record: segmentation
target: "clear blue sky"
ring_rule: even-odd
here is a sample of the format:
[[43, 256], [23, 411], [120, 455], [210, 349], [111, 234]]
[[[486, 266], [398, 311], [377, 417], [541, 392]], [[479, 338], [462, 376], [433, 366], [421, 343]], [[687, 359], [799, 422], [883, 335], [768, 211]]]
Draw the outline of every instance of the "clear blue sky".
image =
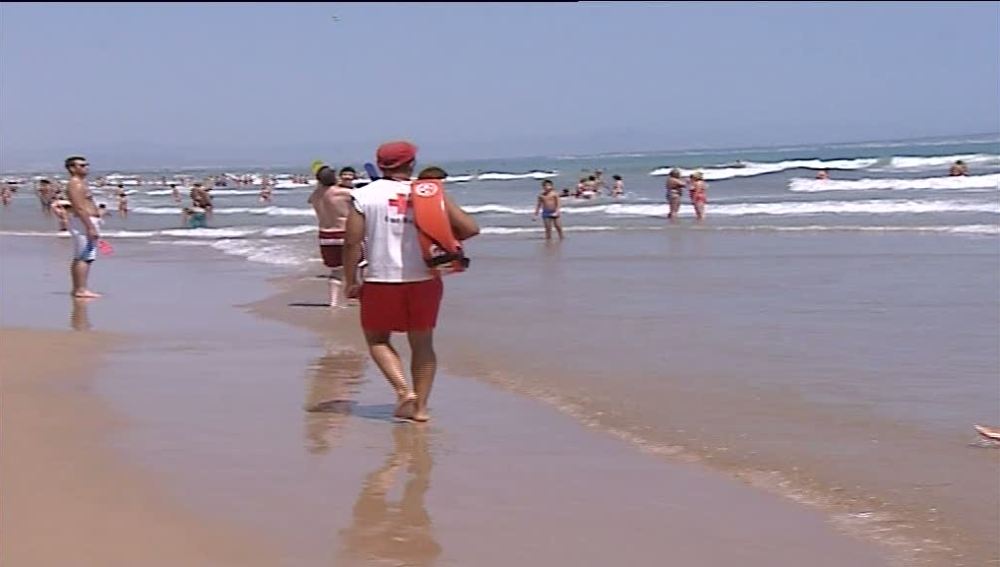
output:
[[70, 151], [128, 164], [286, 163], [322, 157], [332, 160], [367, 158], [380, 140], [406, 136], [439, 159], [884, 139], [999, 131], [1000, 118], [1000, 8], [995, 1], [976, 4], [681, 3], [579, 4], [262, 4], [0, 5], [0, 169], [59, 160]]

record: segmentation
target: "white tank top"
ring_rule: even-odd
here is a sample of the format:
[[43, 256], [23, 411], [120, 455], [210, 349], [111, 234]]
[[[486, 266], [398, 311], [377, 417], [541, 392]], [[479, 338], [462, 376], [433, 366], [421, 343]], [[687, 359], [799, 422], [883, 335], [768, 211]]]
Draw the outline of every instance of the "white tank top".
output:
[[352, 198], [355, 209], [365, 217], [366, 232], [365, 237], [365, 256], [368, 263], [365, 281], [378, 282], [411, 282], [432, 279], [433, 275], [424, 262], [419, 242], [417, 230], [413, 222], [413, 212], [409, 204], [410, 182], [382, 179], [352, 191]]

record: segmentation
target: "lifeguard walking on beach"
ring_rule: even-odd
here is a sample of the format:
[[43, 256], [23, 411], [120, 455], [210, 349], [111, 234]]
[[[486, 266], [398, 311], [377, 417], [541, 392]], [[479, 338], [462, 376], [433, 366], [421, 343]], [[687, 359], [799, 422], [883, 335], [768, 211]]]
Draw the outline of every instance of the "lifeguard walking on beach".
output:
[[[346, 270], [344, 276], [346, 296], [359, 298], [361, 303], [361, 324], [371, 356], [395, 391], [397, 400], [394, 416], [421, 422], [429, 420], [428, 401], [437, 369], [433, 338], [443, 291], [442, 278], [430, 269], [424, 259], [410, 201], [411, 181], [415, 166], [417, 147], [405, 140], [381, 144], [376, 153], [376, 162], [384, 177], [353, 192], [352, 206], [346, 223], [344, 265], [355, 266], [360, 258], [363, 241], [368, 264], [364, 283], [359, 285], [353, 270]], [[455, 238], [463, 240], [478, 234], [478, 224], [445, 195], [444, 204]], [[392, 332], [405, 332], [411, 349], [411, 370], [413, 388], [407, 382], [402, 361], [390, 340]]]

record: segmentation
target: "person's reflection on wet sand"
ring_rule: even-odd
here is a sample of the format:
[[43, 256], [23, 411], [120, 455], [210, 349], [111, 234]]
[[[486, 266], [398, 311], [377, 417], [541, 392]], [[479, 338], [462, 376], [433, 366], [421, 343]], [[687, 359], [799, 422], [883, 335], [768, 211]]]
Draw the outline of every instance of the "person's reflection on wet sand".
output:
[[[428, 432], [424, 426], [400, 423], [392, 428], [394, 447], [382, 466], [367, 477], [353, 509], [352, 525], [341, 532], [342, 551], [347, 565], [381, 564], [382, 560], [394, 564], [421, 567], [430, 567], [441, 554], [442, 548], [434, 538], [431, 518], [425, 507], [425, 497], [430, 485], [430, 475], [433, 463], [428, 444]], [[398, 502], [389, 502], [389, 493], [395, 485], [401, 470], [407, 473], [402, 495]]]
[[89, 319], [88, 308], [91, 298], [73, 298], [71, 314], [70, 318], [71, 328], [76, 331], [88, 331], [93, 329]]
[[305, 431], [307, 448], [310, 452], [321, 453], [330, 449], [331, 445], [330, 437], [339, 437], [350, 414], [354, 398], [358, 391], [363, 380], [364, 367], [366, 362], [365, 354], [348, 350], [335, 350], [331, 345], [324, 356], [319, 357], [309, 370], [309, 383], [306, 395], [305, 408]]

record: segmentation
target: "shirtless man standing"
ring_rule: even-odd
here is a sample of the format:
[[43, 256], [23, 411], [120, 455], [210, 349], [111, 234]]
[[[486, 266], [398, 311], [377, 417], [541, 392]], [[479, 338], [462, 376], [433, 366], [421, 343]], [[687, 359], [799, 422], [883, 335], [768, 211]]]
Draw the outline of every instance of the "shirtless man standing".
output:
[[93, 195], [86, 182], [89, 165], [84, 157], [74, 156], [65, 159], [65, 166], [70, 175], [67, 191], [72, 207], [69, 224], [69, 228], [74, 244], [74, 252], [71, 265], [72, 295], [77, 298], [98, 298], [100, 294], [90, 291], [87, 286], [90, 264], [96, 259], [99, 235], [100, 213], [93, 199]]
[[[324, 165], [316, 171], [317, 186], [308, 199], [316, 214], [318, 222], [320, 251], [325, 265], [331, 269], [329, 280], [329, 307], [345, 306], [346, 300], [343, 294], [343, 257], [344, 233], [348, 214], [351, 208], [351, 188], [339, 185], [336, 170]], [[348, 178], [353, 180], [353, 169], [344, 168], [341, 174], [341, 181]]]
[[533, 218], [537, 219], [540, 210], [542, 213], [546, 240], [551, 240], [551, 231], [554, 225], [561, 241], [563, 238], [563, 233], [560, 218], [560, 201], [559, 196], [554, 190], [553, 182], [545, 179], [542, 183], [542, 191], [538, 196], [534, 213]]

